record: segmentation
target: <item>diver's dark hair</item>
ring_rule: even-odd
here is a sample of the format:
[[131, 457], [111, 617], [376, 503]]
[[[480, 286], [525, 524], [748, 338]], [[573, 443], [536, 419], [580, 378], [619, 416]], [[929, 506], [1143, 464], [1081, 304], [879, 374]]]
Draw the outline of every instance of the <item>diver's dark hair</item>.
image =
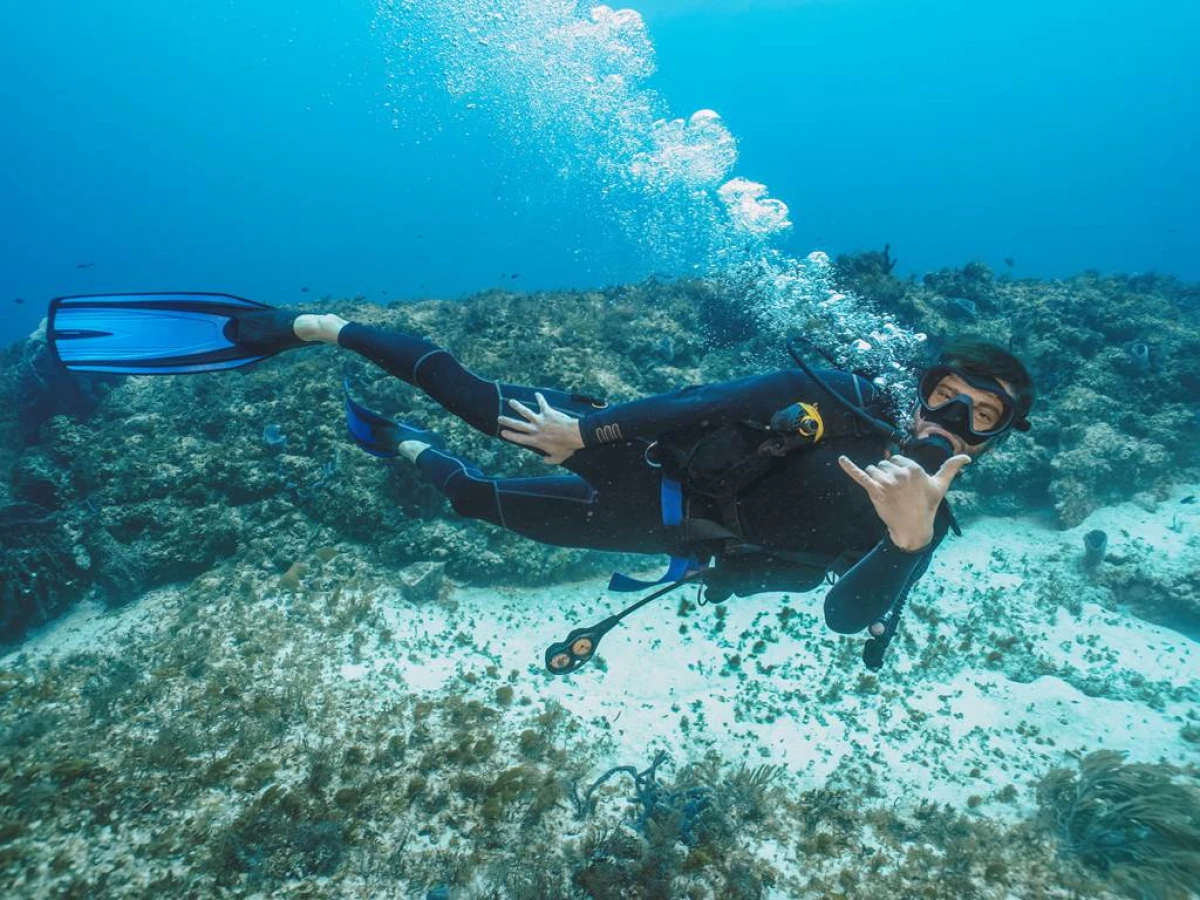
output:
[[989, 377], [1007, 382], [1011, 385], [1019, 416], [1025, 417], [1036, 401], [1036, 391], [1030, 374], [1018, 358], [1000, 345], [975, 337], [960, 337], [951, 340], [944, 346], [938, 359], [939, 364], [952, 365], [971, 375]]

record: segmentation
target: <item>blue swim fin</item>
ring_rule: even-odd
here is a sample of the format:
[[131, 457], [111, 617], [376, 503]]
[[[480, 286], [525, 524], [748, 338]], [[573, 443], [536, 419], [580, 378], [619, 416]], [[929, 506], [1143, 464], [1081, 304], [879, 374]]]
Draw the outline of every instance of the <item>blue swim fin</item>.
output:
[[399, 454], [397, 448], [400, 443], [407, 440], [416, 440], [439, 447], [443, 446], [443, 440], [437, 433], [430, 430], [421, 429], [399, 420], [390, 419], [359, 404], [352, 396], [350, 379], [346, 376], [343, 381], [348, 431], [353, 439], [367, 453], [380, 458], [396, 458]]
[[283, 350], [304, 344], [291, 330], [296, 313], [230, 295], [201, 293], [159, 293], [72, 296], [55, 298], [50, 305], [47, 339], [53, 356], [71, 371], [119, 374], [185, 374], [226, 370], [251, 364]]

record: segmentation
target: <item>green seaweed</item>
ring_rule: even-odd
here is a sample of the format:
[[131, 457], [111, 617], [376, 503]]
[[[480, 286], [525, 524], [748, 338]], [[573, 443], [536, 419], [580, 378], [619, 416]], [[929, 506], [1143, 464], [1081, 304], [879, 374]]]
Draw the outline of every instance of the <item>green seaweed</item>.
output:
[[1078, 771], [1061, 768], [1050, 771], [1037, 786], [1044, 819], [1058, 838], [1064, 851], [1107, 878], [1130, 896], [1184, 900], [1200, 880], [1200, 787], [1194, 774], [1166, 764], [1124, 763], [1124, 753], [1105, 750], [1092, 752], [1080, 760]]

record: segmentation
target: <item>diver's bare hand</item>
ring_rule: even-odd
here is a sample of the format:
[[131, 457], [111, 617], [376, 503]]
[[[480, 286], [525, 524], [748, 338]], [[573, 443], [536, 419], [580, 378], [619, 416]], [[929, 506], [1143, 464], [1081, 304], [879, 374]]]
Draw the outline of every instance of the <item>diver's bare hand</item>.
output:
[[934, 475], [930, 475], [916, 462], [899, 454], [862, 470], [846, 456], [838, 457], [841, 468], [866, 491], [877, 513], [886, 525], [893, 543], [906, 550], [914, 551], [925, 547], [932, 539], [936, 512], [955, 476], [972, 459], [967, 454], [958, 454], [947, 460]]
[[497, 417], [501, 430], [499, 435], [502, 439], [540, 451], [544, 454], [543, 461], [548, 464], [560, 464], [584, 446], [578, 421], [549, 405], [541, 393], [535, 393], [539, 408], [536, 412], [513, 398], [508, 404], [524, 418], [519, 419], [503, 416]]

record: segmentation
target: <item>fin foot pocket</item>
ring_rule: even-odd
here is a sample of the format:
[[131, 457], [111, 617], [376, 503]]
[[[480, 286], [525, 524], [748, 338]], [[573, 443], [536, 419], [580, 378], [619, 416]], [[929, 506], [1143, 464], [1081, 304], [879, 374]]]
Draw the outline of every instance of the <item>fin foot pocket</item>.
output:
[[309, 343], [295, 335], [294, 322], [299, 314], [290, 310], [271, 309], [240, 314], [229, 320], [224, 329], [225, 337], [241, 348], [265, 355], [273, 354]]

